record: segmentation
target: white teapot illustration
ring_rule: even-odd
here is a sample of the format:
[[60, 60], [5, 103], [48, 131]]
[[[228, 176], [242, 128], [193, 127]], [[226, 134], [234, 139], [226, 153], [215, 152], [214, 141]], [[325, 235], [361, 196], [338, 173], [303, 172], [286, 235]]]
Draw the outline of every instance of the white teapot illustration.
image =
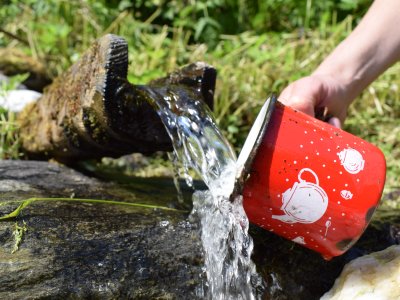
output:
[[336, 154], [338, 155], [342, 165], [348, 173], [352, 174], [356, 174], [360, 172], [360, 171], [364, 169], [365, 159], [364, 161], [363, 157], [360, 152], [354, 149], [350, 148], [342, 150], [340, 153]]
[[[282, 195], [282, 200], [283, 204], [281, 208], [285, 214], [283, 215], [273, 215], [272, 218], [287, 223], [305, 223], [307, 224], [316, 222], [323, 216], [326, 211], [328, 204], [328, 197], [325, 191], [320, 187], [318, 178], [315, 172], [308, 168], [303, 168], [298, 175], [299, 182], [294, 183], [293, 187], [285, 191]], [[314, 183], [308, 182], [302, 179], [301, 177], [304, 172], [310, 172], [314, 177], [316, 182]]]

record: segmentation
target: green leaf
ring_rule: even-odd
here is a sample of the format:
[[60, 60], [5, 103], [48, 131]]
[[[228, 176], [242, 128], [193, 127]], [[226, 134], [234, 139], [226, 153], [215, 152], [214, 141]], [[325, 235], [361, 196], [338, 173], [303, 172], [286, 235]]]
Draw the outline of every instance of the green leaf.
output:
[[182, 212], [187, 212], [185, 211], [176, 209], [162, 206], [153, 205], [137, 203], [126, 202], [110, 200], [91, 199], [73, 198], [31, 198], [23, 200], [14, 200], [1, 202], [0, 205], [1, 206], [8, 204], [17, 203], [21, 203], [15, 210], [8, 214], [4, 216], [0, 217], [0, 221], [7, 221], [13, 219], [19, 215], [23, 209], [34, 202], [41, 201], [58, 201], [75, 202], [79, 202], [95, 204], [118, 205], [136, 207], [144, 208], [149, 209], [158, 209], [171, 211]]
[[198, 40], [201, 35], [204, 31], [207, 26], [215, 29], [216, 32], [220, 27], [219, 23], [209, 17], [202, 17], [199, 21], [195, 26], [195, 34], [194, 36], [195, 40]]

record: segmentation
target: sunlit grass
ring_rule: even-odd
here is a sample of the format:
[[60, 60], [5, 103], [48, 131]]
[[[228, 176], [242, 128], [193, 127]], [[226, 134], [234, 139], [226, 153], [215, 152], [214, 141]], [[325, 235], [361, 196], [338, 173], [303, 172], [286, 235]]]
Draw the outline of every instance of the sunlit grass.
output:
[[[18, 125], [16, 121], [16, 115], [14, 112], [8, 111], [0, 107], [0, 159], [17, 159], [21, 157], [20, 142], [18, 132]], [[22, 81], [27, 78], [27, 74], [21, 74], [13, 77], [7, 82], [0, 82], [0, 97], [6, 96], [7, 91], [15, 89], [20, 83]]]

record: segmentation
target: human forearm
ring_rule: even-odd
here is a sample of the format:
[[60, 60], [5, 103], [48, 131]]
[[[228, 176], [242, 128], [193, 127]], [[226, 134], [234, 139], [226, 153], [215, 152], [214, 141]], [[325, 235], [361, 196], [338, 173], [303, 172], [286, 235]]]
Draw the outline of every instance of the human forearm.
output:
[[400, 20], [398, 16], [400, 12], [400, 0], [375, 0], [368, 12], [353, 32], [340, 44], [334, 50], [320, 65], [311, 76], [303, 77], [287, 86], [281, 93], [279, 100], [285, 104], [306, 113], [314, 116], [316, 111], [323, 109], [327, 116], [332, 116], [328, 122], [339, 128], [346, 118], [348, 106], [361, 92], [366, 87], [392, 64], [400, 59]]
[[360, 23], [355, 29], [321, 64], [312, 75], [333, 77], [342, 85], [346, 94], [345, 97], [348, 103], [358, 96], [360, 92], [374, 80], [391, 65], [395, 62], [400, 59], [400, 18], [398, 17], [400, 12], [400, 0], [375, 0], [370, 9]]

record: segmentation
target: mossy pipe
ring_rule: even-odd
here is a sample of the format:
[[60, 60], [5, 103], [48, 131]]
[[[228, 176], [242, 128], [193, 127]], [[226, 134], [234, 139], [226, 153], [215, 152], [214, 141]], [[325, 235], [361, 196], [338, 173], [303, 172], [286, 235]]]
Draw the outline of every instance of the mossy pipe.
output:
[[67, 71], [54, 80], [52, 84], [46, 88], [42, 98], [25, 108], [18, 117], [22, 147], [30, 158], [47, 158], [52, 157], [65, 162], [83, 159], [105, 157], [117, 157], [127, 154], [137, 152], [148, 154], [157, 151], [172, 151], [172, 144], [158, 115], [148, 90], [153, 89], [158, 90], [167, 88], [172, 91], [189, 90], [194, 100], [202, 100], [212, 107], [216, 76], [216, 72], [214, 68], [204, 63], [194, 63], [168, 75], [164, 78], [154, 80], [145, 86], [133, 85], [127, 81], [128, 63], [128, 47], [126, 41], [118, 36], [109, 34], [96, 41], [86, 53]]

